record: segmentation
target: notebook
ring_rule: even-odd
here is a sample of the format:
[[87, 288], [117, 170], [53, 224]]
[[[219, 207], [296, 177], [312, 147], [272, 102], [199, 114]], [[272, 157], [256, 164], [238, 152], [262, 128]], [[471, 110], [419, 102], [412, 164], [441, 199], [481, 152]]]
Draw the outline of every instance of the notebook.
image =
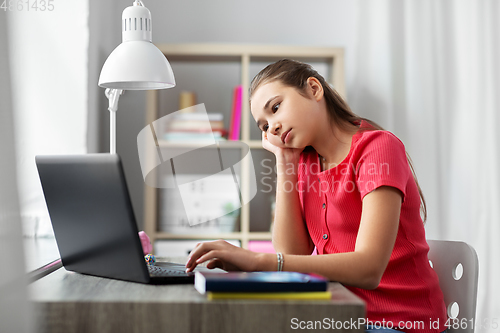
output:
[[[185, 273], [185, 265], [158, 261], [153, 267], [146, 264], [134, 214], [120, 158], [117, 154], [87, 154], [85, 155], [68, 155], [36, 156], [36, 163], [57, 244], [59, 249], [63, 266], [70, 271], [102, 277], [144, 283], [166, 284], [171, 283], [194, 283], [194, 272]], [[197, 270], [209, 270], [203, 267], [197, 267]]]
[[250, 292], [259, 293], [271, 292], [269, 293], [286, 292], [322, 292], [327, 291], [328, 283], [327, 279], [319, 275], [280, 271], [281, 272], [230, 272], [226, 274], [216, 274], [209, 272], [196, 272], [195, 279], [195, 289], [202, 294], [209, 292], [222, 292], [227, 293], [231, 292], [238, 293], [246, 293]]
[[326, 301], [331, 300], [332, 295], [330, 291], [317, 291], [313, 292], [207, 292], [207, 300], [222, 300], [239, 299], [260, 300], [264, 299], [269, 300], [302, 300], [306, 301], [313, 300], [324, 300]]

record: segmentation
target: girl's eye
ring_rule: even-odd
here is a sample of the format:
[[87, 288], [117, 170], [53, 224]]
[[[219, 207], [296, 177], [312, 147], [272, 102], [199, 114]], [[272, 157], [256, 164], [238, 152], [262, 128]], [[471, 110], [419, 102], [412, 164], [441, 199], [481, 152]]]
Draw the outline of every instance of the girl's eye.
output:
[[276, 103], [278, 104], [275, 104], [272, 108], [273, 113], [277, 112], [278, 109], [280, 105], [280, 103]]
[[263, 126], [263, 131], [266, 132], [268, 130], [269, 126], [267, 124]]

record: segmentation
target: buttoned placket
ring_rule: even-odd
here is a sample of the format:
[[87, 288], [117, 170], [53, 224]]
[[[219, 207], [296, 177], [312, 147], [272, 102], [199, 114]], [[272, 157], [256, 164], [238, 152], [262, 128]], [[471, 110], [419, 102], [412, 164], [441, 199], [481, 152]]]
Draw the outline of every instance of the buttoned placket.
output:
[[329, 237], [329, 233], [327, 221], [327, 203], [328, 205], [327, 199], [327, 195], [326, 191], [324, 191], [322, 186], [321, 185], [321, 180], [318, 176], [318, 185], [322, 200], [321, 201], [321, 205], [320, 210], [321, 208], [322, 224], [322, 228], [323, 232], [322, 237], [323, 241], [323, 245], [327, 242]]

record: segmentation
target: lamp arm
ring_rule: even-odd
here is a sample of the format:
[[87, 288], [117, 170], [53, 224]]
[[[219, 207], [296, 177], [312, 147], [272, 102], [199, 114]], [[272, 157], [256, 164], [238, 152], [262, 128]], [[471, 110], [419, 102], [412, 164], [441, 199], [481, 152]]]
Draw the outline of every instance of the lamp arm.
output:
[[110, 154], [116, 154], [116, 112], [118, 108], [118, 101], [121, 94], [123, 94], [123, 90], [119, 89], [111, 89], [109, 88], [105, 90], [105, 94], [108, 99], [109, 103], [108, 109], [110, 112]]

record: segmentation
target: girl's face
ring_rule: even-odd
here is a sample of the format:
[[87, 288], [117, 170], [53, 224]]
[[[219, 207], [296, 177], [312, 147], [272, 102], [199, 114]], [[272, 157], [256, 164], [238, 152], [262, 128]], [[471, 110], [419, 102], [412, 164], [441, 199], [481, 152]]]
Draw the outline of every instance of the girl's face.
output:
[[321, 100], [323, 92], [321, 85], [318, 81], [309, 79], [307, 90], [309, 98], [302, 95], [298, 92], [296, 88], [283, 85], [280, 81], [275, 81], [264, 84], [257, 89], [254, 93], [251, 100], [251, 112], [259, 127], [266, 135], [270, 143], [278, 147], [285, 148], [303, 148], [312, 144], [315, 135], [319, 126], [318, 121], [322, 121], [323, 117], [319, 117], [320, 107], [319, 99]]

